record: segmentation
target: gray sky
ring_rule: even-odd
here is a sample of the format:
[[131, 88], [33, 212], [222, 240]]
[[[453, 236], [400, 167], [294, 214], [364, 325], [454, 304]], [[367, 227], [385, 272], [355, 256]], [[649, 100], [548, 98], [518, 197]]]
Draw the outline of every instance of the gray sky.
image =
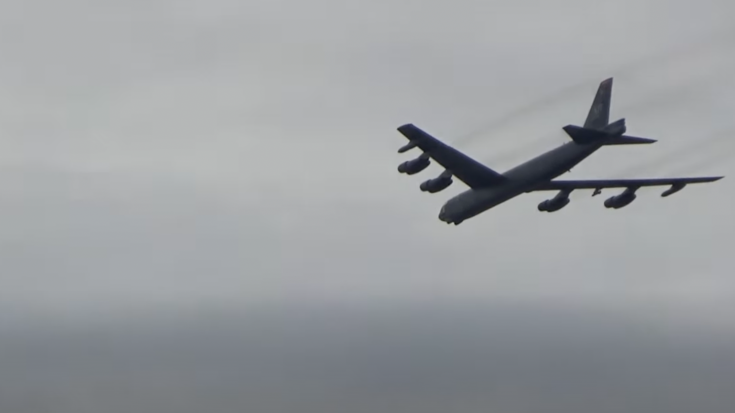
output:
[[[735, 330], [735, 286], [730, 255], [735, 224], [732, 217], [735, 114], [735, 30], [731, 0], [508, 1], [232, 1], [228, 0], [70, 1], [27, 0], [0, 2], [0, 166], [0, 255], [0, 331], [24, 343], [46, 337], [18, 332], [56, 325], [96, 326], [180, 313], [175, 324], [199, 325], [186, 317], [204, 313], [248, 316], [316, 305], [337, 309], [432, 308], [480, 306], [472, 315], [485, 314], [502, 300], [506, 324], [532, 302], [539, 318], [526, 326], [531, 333], [560, 302], [580, 312], [615, 314], [614, 318], [731, 340]], [[691, 187], [665, 200], [654, 190], [641, 190], [638, 201], [617, 212], [604, 209], [601, 198], [575, 193], [571, 205], [556, 214], [539, 214], [535, 206], [549, 194], [525, 195], [461, 225], [448, 227], [436, 218], [443, 201], [462, 190], [461, 182], [434, 196], [418, 191], [419, 182], [440, 171], [435, 165], [417, 177], [400, 176], [394, 168], [407, 157], [394, 153], [405, 142], [394, 128], [411, 121], [494, 168], [503, 169], [565, 141], [561, 126], [583, 121], [599, 80], [615, 76], [612, 117], [626, 117], [630, 134], [660, 139], [654, 146], [603, 149], [573, 171], [574, 178], [725, 174], [722, 182]], [[483, 411], [542, 411], [532, 406], [481, 399], [475, 406]], [[696, 368], [716, 376], [699, 357], [711, 342], [671, 353], [692, 355]], [[374, 407], [385, 412], [418, 409], [410, 401]], [[334, 325], [370, 325], [371, 316], [353, 319], [346, 315]], [[715, 391], [710, 411], [731, 411], [733, 400], [717, 400]], [[642, 361], [647, 357], [634, 338], [623, 338]], [[669, 375], [651, 362], [651, 380]], [[597, 322], [571, 325], [573, 331], [587, 331]], [[59, 341], [81, 339], [68, 331], [56, 336]], [[330, 404], [320, 398], [313, 408], [328, 412]], [[130, 327], [145, 340], [158, 340], [136, 327]], [[165, 411], [153, 403], [136, 411]], [[90, 383], [92, 376], [80, 373], [79, 383]], [[444, 354], [452, 365], [451, 345]], [[222, 321], [236, 331], [238, 322]]]

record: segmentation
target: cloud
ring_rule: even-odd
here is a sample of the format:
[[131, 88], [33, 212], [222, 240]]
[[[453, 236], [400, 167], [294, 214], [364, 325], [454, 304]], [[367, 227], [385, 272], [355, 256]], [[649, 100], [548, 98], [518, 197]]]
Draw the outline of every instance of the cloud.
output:
[[[580, 312], [612, 311], [626, 324], [642, 318], [686, 332], [706, 331], [708, 338], [732, 333], [733, 291], [729, 254], [733, 229], [731, 180], [689, 188], [664, 201], [648, 189], [624, 211], [606, 211], [597, 197], [574, 193], [574, 202], [556, 214], [538, 214], [535, 206], [547, 195], [530, 193], [455, 228], [436, 219], [442, 202], [463, 189], [459, 183], [432, 197], [417, 190], [420, 181], [441, 171], [434, 165], [420, 177], [401, 177], [394, 168], [406, 157], [395, 154], [403, 139], [394, 128], [410, 121], [499, 169], [566, 140], [558, 127], [583, 120], [599, 79], [616, 77], [613, 113], [627, 117], [630, 133], [661, 139], [649, 148], [609, 148], [573, 169], [574, 178], [603, 178], [732, 126], [731, 1], [624, 1], [602, 4], [579, 1], [341, 2], [249, 1], [48, 2], [38, 0], [0, 4], [0, 47], [1, 203], [0, 307], [7, 340], [19, 340], [16, 347], [0, 349], [1, 360], [22, 359], [2, 380], [16, 379], [31, 386], [1, 387], [7, 409], [97, 411], [105, 404], [137, 411], [193, 408], [215, 403], [220, 393], [237, 399], [230, 404], [280, 412], [338, 406], [347, 411], [477, 410], [528, 411], [616, 407], [630, 411], [685, 410], [684, 388], [696, 393], [699, 411], [726, 411], [733, 403], [719, 387], [723, 367], [709, 359], [709, 342], [658, 357], [645, 342], [621, 339], [645, 369], [631, 365], [583, 392], [585, 366], [594, 366], [605, 342], [598, 341], [540, 359], [548, 341], [530, 344], [550, 320], [531, 323], [494, 354], [492, 337], [473, 338], [473, 329], [458, 332], [454, 343], [443, 334], [456, 327], [450, 319], [435, 333], [401, 333], [423, 318], [378, 319], [349, 319], [301, 333], [291, 317], [310, 317], [312, 303], [324, 303], [337, 313], [345, 302], [372, 310], [413, 302], [424, 310], [438, 303], [531, 303], [552, 310], [567, 302]], [[284, 337], [264, 334], [258, 346], [284, 345], [295, 354], [283, 377], [297, 376], [305, 388], [258, 380], [268, 371], [257, 358], [277, 359], [282, 353], [248, 349], [253, 371], [221, 381], [217, 373], [239, 355], [234, 349], [220, 361], [183, 362], [217, 353], [218, 346], [186, 350], [139, 386], [137, 372], [123, 373], [127, 362], [165, 358], [157, 344], [204, 340], [207, 321], [179, 321], [189, 333], [178, 336], [139, 330], [150, 318], [221, 311], [227, 317], [303, 304], [304, 314], [287, 312]], [[339, 366], [341, 327], [360, 335], [360, 327], [371, 333], [360, 346], [363, 359]], [[532, 347], [510, 357], [540, 362], [502, 375], [490, 369], [523, 342]], [[573, 378], [554, 387], [558, 360], [578, 355]], [[233, 346], [247, 346], [267, 325], [242, 327], [248, 337], [232, 338]], [[699, 156], [719, 162], [715, 173], [729, 175], [730, 159], [708, 150]], [[301, 356], [293, 340], [316, 340], [318, 334], [329, 336]], [[36, 372], [62, 374], [70, 369], [80, 379], [67, 385]], [[640, 374], [663, 387], [631, 386], [622, 378]], [[128, 326], [141, 343], [115, 345]], [[86, 338], [70, 331], [84, 328], [116, 339]], [[237, 328], [230, 325], [213, 340], [224, 344]], [[25, 336], [21, 325], [40, 324], [38, 335]], [[437, 343], [418, 354], [421, 334]], [[183, 371], [192, 381], [184, 385], [168, 384]], [[455, 316], [483, 329], [473, 315]], [[294, 392], [293, 398], [277, 399], [282, 388]], [[483, 126], [497, 119], [511, 119], [500, 126]], [[617, 363], [607, 360], [600, 367], [614, 371]], [[578, 332], [594, 328], [585, 324], [568, 328]], [[64, 363], [78, 356], [83, 368]], [[510, 330], [516, 313], [501, 323]], [[345, 401], [332, 402], [336, 387]], [[682, 356], [693, 364], [672, 366]], [[141, 397], [126, 400], [124, 390]], [[244, 382], [256, 390], [240, 392]], [[122, 360], [104, 361], [123, 352]]]
[[128, 316], [83, 326], [56, 321], [51, 327], [39, 324], [3, 330], [2, 372], [0, 376], [0, 406], [3, 410], [34, 411], [52, 408], [58, 412], [116, 411], [200, 411], [204, 408], [219, 411], [347, 411], [425, 412], [523, 409], [530, 412], [585, 411], [684, 412], [696, 408], [704, 412], [728, 412], [732, 405], [733, 335], [717, 335], [711, 331], [673, 328], [652, 320], [627, 318], [621, 314], [568, 305], [501, 302], [478, 304], [391, 305], [381, 309], [350, 305], [294, 305], [237, 315], [206, 312], [160, 315], [131, 323]]
[[[133, 302], [152, 311], [174, 305], [217, 305], [223, 300], [245, 306], [265, 301], [318, 300], [342, 296], [368, 300], [383, 296], [399, 300], [439, 294], [453, 297], [562, 294], [578, 299], [608, 293], [624, 301], [644, 290], [679, 301], [678, 285], [687, 285], [714, 299], [730, 289], [725, 250], [729, 240], [728, 181], [688, 189], [665, 202], [648, 194], [615, 215], [578, 193], [573, 204], [554, 216], [534, 212], [543, 194], [530, 194], [454, 229], [435, 219], [443, 201], [460, 190], [460, 183], [431, 197], [416, 190], [420, 178], [399, 176], [394, 169], [403, 157], [394, 154], [402, 139], [394, 130], [397, 125], [412, 121], [450, 142], [493, 118], [502, 120], [516, 108], [533, 109], [483, 138], [457, 143], [459, 149], [502, 169], [567, 139], [553, 131], [584, 116], [599, 78], [617, 77], [613, 111], [627, 117], [632, 133], [661, 139], [650, 148], [614, 148], [597, 154], [573, 170], [576, 177], [606, 177], [682, 142], [688, 145], [695, 131], [703, 136], [728, 127], [732, 83], [726, 75], [732, 43], [722, 1], [703, 2], [691, 10], [678, 3], [661, 8], [659, 2], [625, 2], [604, 9], [572, 0], [555, 5], [472, 2], [453, 4], [396, 2], [303, 4], [291, 2], [213, 3], [157, 1], [147, 5], [94, 5], [79, 1], [54, 12], [65, 19], [52, 19], [25, 3], [3, 5], [9, 63], [0, 70], [3, 140], [0, 149], [5, 186], [2, 241], [7, 255], [0, 263], [4, 306], [18, 310], [127, 311]], [[717, 173], [728, 174], [727, 157]], [[671, 253], [686, 251], [672, 264]], [[558, 92], [573, 84], [574, 93]], [[433, 165], [426, 175], [440, 172]]]

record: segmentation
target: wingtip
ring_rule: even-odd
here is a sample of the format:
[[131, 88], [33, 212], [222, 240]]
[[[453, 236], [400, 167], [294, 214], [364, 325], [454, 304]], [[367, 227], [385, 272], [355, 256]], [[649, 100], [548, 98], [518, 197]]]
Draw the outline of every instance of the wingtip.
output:
[[398, 127], [397, 130], [399, 133], [410, 139], [415, 134], [418, 129], [413, 123], [407, 123]]
[[407, 123], [402, 125], [397, 128], [397, 131], [405, 137], [412, 141], [415, 140], [419, 140], [429, 135], [427, 133], [412, 123]]

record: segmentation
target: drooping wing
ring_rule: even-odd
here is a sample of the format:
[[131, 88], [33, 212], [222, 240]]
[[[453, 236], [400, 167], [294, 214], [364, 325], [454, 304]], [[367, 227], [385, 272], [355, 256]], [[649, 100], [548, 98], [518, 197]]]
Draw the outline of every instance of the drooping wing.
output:
[[723, 178], [723, 176], [717, 177], [695, 177], [673, 178], [635, 179], [614, 179], [592, 180], [553, 180], [538, 187], [531, 191], [575, 190], [576, 189], [591, 189], [600, 190], [604, 188], [636, 188], [654, 186], [681, 186], [690, 184], [714, 182]]
[[468, 156], [453, 148], [445, 144], [412, 124], [406, 124], [396, 129], [409, 140], [411, 145], [419, 148], [458, 179], [465, 183], [471, 188], [477, 188], [497, 185], [508, 179], [501, 174], [476, 161]]

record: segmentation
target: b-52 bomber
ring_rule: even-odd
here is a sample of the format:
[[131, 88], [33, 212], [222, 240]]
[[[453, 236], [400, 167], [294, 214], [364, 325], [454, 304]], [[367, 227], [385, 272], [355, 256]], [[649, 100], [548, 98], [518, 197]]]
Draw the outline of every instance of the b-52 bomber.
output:
[[651, 144], [657, 140], [626, 135], [625, 118], [609, 123], [609, 117], [613, 78], [608, 78], [600, 83], [583, 126], [569, 125], [562, 128], [572, 140], [500, 174], [430, 135], [413, 124], [406, 124], [396, 129], [410, 141], [397, 152], [402, 153], [417, 147], [423, 152], [418, 158], [403, 163], [398, 166], [398, 172], [412, 175], [426, 169], [433, 159], [446, 170], [436, 178], [427, 180], [419, 186], [423, 192], [436, 193], [452, 185], [452, 176], [465, 183], [469, 189], [450, 199], [441, 208], [438, 218], [443, 222], [458, 225], [464, 221], [524, 193], [539, 191], [560, 191], [553, 197], [538, 204], [538, 211], [552, 212], [560, 210], [570, 202], [569, 195], [574, 190], [589, 189], [594, 190], [592, 197], [599, 194], [605, 188], [626, 188], [623, 192], [603, 201], [606, 208], [620, 209], [636, 199], [636, 192], [640, 187], [661, 186], [671, 186], [660, 195], [666, 197], [682, 189], [689, 184], [712, 182], [724, 177], [697, 177], [642, 179], [566, 180], [555, 180], [602, 147], [612, 145]]

